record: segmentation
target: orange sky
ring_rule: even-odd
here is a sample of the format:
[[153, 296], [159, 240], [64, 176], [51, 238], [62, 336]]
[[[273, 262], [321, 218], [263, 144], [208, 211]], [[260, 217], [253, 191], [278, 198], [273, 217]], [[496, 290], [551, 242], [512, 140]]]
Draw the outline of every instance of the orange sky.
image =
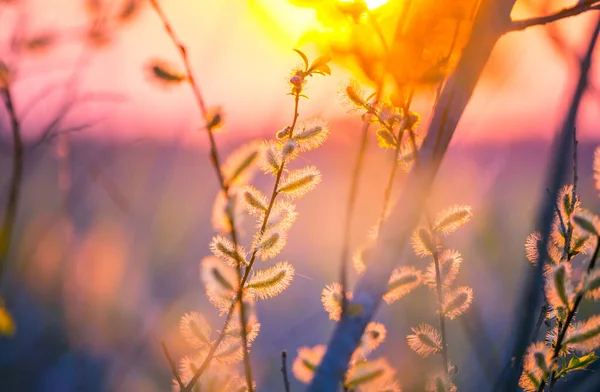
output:
[[[189, 47], [190, 56], [207, 103], [222, 105], [227, 115], [227, 133], [250, 135], [274, 131], [288, 122], [291, 116], [291, 98], [286, 96], [288, 71], [300, 61], [293, 51], [302, 33], [315, 24], [312, 10], [293, 8], [286, 0], [216, 1], [181, 0], [161, 2], [181, 38]], [[119, 102], [81, 105], [71, 120], [91, 120], [99, 123], [86, 134], [129, 139], [148, 136], [168, 139], [182, 135], [187, 139], [204, 143], [204, 136], [192, 131], [200, 126], [199, 114], [188, 87], [184, 85], [164, 90], [148, 82], [144, 67], [150, 59], [157, 57], [178, 62], [178, 56], [155, 14], [147, 6], [140, 16], [122, 29], [110, 47], [94, 52], [82, 80], [82, 91], [100, 91], [119, 94]], [[575, 68], [556, 53], [545, 37], [542, 27], [504, 37], [498, 46], [487, 72], [488, 76], [478, 89], [455, 137], [460, 141], [514, 140], [519, 138], [550, 137], [561, 121], [564, 104], [571, 93]], [[66, 43], [48, 54], [18, 61], [20, 81], [14, 86], [18, 103], [22, 107], [39, 90], [49, 83], [67, 79], [83, 46], [76, 43]], [[27, 30], [33, 33], [53, 29], [68, 29], [85, 24], [80, 0], [28, 0], [23, 13], [27, 15]], [[308, 90], [311, 100], [305, 103], [301, 115], [318, 115], [331, 119], [346, 115], [337, 98], [337, 86], [352, 75], [340, 67], [333, 66], [333, 77], [313, 79]], [[580, 138], [595, 137], [599, 133], [593, 126], [600, 123], [600, 97], [584, 103], [579, 130]], [[562, 23], [561, 27], [575, 45], [584, 41], [589, 30], [589, 16], [581, 16]], [[33, 110], [30, 124], [49, 115], [57, 105], [44, 103]], [[515, 11], [516, 17], [530, 14], [530, 10], [520, 5]], [[596, 65], [593, 80], [600, 86], [600, 67]], [[15, 13], [0, 14], [0, 21], [13, 20]], [[7, 29], [3, 29], [1, 39], [5, 43]], [[309, 55], [313, 57], [317, 54], [307, 48]]]

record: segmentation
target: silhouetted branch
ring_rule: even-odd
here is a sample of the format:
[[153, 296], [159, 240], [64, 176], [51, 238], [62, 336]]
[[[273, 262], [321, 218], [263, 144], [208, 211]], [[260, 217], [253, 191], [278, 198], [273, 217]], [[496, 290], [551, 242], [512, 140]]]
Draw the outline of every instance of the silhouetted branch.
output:
[[161, 342], [161, 346], [163, 350], [163, 352], [168, 362], [171, 369], [173, 375], [181, 390], [183, 390], [185, 387], [179, 375], [176, 365], [172, 359], [164, 342]]
[[578, 15], [585, 12], [593, 10], [600, 10], [600, 0], [588, 0], [584, 1], [580, 1], [575, 5], [571, 7], [565, 8], [555, 13], [545, 16], [513, 21], [508, 28], [506, 32], [523, 30], [530, 27], [542, 25], [554, 22], [566, 18]]
[[284, 349], [281, 354], [281, 361], [282, 365], [281, 370], [283, 377], [285, 392], [290, 392], [290, 386], [287, 369], [287, 353]]
[[554, 212], [554, 203], [558, 196], [559, 190], [564, 179], [568, 156], [565, 152], [571, 148], [578, 110], [588, 83], [588, 76], [591, 65], [593, 50], [596, 44], [600, 30], [600, 16], [599, 16], [586, 53], [580, 64], [580, 76], [568, 111], [565, 117], [561, 132], [555, 139], [553, 147], [553, 152], [547, 179], [548, 188], [550, 192], [550, 198], [543, 198], [538, 215], [538, 222], [537, 226], [540, 230], [542, 241], [540, 248], [539, 261], [535, 268], [530, 270], [524, 284], [520, 299], [517, 303], [518, 309], [515, 325], [511, 330], [516, 331], [517, 335], [510, 358], [515, 358], [515, 363], [506, 376], [502, 377], [496, 385], [495, 391], [504, 391], [516, 385], [520, 374], [523, 361], [523, 355], [529, 343], [529, 339], [535, 313], [535, 308], [539, 306], [543, 283], [543, 270], [547, 256], [547, 245], [550, 235]]

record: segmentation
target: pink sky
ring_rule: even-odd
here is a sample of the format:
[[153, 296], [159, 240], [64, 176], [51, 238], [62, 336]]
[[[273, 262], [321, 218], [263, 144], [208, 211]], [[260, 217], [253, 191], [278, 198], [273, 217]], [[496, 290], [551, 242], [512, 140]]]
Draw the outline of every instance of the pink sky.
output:
[[[300, 60], [293, 51], [302, 33], [315, 24], [312, 11], [293, 7], [283, 0], [221, 1], [188, 1], [161, 1], [181, 39], [186, 43], [199, 82], [208, 105], [222, 105], [227, 115], [227, 134], [248, 136], [273, 132], [287, 123], [291, 116], [291, 99], [287, 95], [286, 76]], [[182, 136], [191, 141], [205, 142], [205, 136], [194, 131], [201, 125], [198, 111], [187, 85], [164, 90], [148, 82], [144, 67], [150, 59], [158, 57], [177, 62], [179, 58], [157, 17], [148, 6], [141, 15], [120, 30], [111, 46], [94, 52], [83, 79], [81, 91], [100, 91], [118, 94], [122, 99], [116, 102], [80, 106], [73, 119], [92, 119], [100, 124], [85, 133], [95, 137], [107, 136], [128, 139], [150, 136], [161, 139]], [[478, 88], [456, 135], [458, 142], [527, 139], [541, 137], [549, 139], [558, 126], [574, 84], [575, 64], [567, 61], [555, 51], [541, 27], [503, 37], [488, 67], [488, 76]], [[65, 43], [54, 52], [19, 62], [20, 80], [14, 87], [18, 107], [49, 83], [67, 79], [83, 46], [76, 43]], [[84, 25], [83, 9], [79, 0], [32, 0], [27, 3], [27, 30], [32, 33], [54, 29], [67, 29]], [[312, 79], [308, 92], [312, 100], [303, 103], [302, 116], [319, 115], [329, 120], [347, 116], [337, 97], [338, 85], [352, 76], [346, 70], [334, 65], [332, 77]], [[583, 106], [580, 118], [579, 136], [583, 138], [597, 137], [600, 120], [600, 98], [589, 97]], [[561, 28], [576, 48], [585, 41], [590, 20], [588, 15], [561, 22]], [[46, 118], [56, 106], [46, 102], [32, 111], [32, 118]], [[515, 11], [515, 17], [530, 15], [530, 10], [520, 5]], [[600, 86], [600, 66], [596, 66], [591, 79]], [[14, 18], [15, 12], [0, 15], [0, 23]], [[303, 48], [312, 58], [317, 54], [310, 48]], [[7, 29], [3, 29], [1, 40], [5, 42]]]

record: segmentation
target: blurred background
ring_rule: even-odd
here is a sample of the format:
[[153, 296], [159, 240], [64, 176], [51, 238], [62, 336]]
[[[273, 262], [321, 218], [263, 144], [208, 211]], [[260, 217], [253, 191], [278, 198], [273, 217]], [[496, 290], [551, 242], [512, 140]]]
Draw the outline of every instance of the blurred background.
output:
[[[179, 318], [186, 312], [202, 312], [216, 329], [222, 320], [207, 300], [199, 277], [199, 261], [206, 255], [213, 232], [210, 221], [218, 184], [209, 160], [203, 122], [189, 87], [157, 85], [149, 75], [148, 64], [155, 58], [182, 64], [158, 17], [144, 0], [0, 0], [0, 59], [11, 72], [11, 91], [25, 144], [24, 171], [16, 224], [0, 292], [17, 328], [13, 337], [0, 337], [0, 391], [168, 391], [172, 376], [158, 343], [165, 341], [176, 358], [190, 352], [178, 331]], [[533, 228], [536, 209], [542, 197], [551, 141], [559, 128], [576, 81], [578, 59], [591, 29], [589, 14], [562, 21], [551, 28], [541, 27], [503, 36], [466, 111], [437, 178], [431, 202], [433, 212], [451, 204], [471, 204], [475, 218], [448, 241], [465, 256], [458, 282], [474, 287], [475, 301], [465, 316], [448, 323], [451, 358], [460, 370], [456, 381], [461, 390], [488, 390], [505, 364], [515, 297], [528, 264], [522, 244]], [[222, 107], [226, 126], [215, 136], [223, 156], [247, 140], [270, 138], [292, 119], [294, 98], [287, 96], [290, 71], [301, 62], [291, 48], [301, 48], [313, 59], [323, 48], [306, 34], [324, 28], [314, 9], [282, 0], [161, 1], [187, 52], [208, 105]], [[303, 117], [320, 116], [330, 122], [331, 138], [322, 149], [306, 154], [305, 161], [320, 168], [324, 182], [296, 206], [300, 215], [278, 260], [289, 260], [298, 272], [291, 286], [279, 297], [259, 303], [256, 311], [263, 328], [251, 351], [258, 391], [281, 391], [280, 352], [286, 349], [292, 361], [299, 346], [325, 344], [334, 326], [319, 303], [322, 287], [337, 280], [344, 208], [360, 133], [360, 120], [339, 103], [338, 85], [353, 77], [368, 85], [370, 80], [345, 61], [334, 58], [331, 77], [311, 79], [299, 113]], [[391, 306], [383, 305], [376, 319], [388, 327], [388, 340], [374, 355], [389, 358], [405, 391], [422, 390], [422, 380], [417, 375], [438, 358], [420, 359], [407, 347], [405, 335], [420, 322], [435, 323], [433, 294], [423, 286]], [[600, 142], [600, 67], [595, 65], [578, 120], [580, 193], [584, 207], [600, 213], [600, 202], [592, 175], [592, 154]], [[379, 148], [372, 134], [353, 228], [353, 245], [359, 245], [378, 216], [392, 153]], [[8, 196], [13, 150], [10, 116], [3, 106], [0, 110], [0, 201], [3, 207]], [[543, 14], [570, 4], [564, 1], [517, 1], [514, 19]], [[573, 384], [557, 385], [564, 390], [597, 390], [600, 378], [591, 372], [571, 376]], [[434, 91], [424, 91], [414, 104], [425, 125]], [[407, 251], [402, 260], [421, 269], [425, 262]], [[255, 181], [257, 187], [270, 186], [270, 178], [260, 175]], [[373, 2], [373, 10], [385, 10], [386, 2]], [[301, 384], [292, 377], [292, 390], [302, 390]], [[581, 314], [595, 311], [587, 305]]]

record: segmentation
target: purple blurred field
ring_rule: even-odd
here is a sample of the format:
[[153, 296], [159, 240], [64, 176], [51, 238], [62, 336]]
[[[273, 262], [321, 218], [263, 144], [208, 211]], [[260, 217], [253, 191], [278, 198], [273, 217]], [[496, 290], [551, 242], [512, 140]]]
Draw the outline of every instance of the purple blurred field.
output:
[[[206, 300], [198, 275], [199, 261], [209, 253], [208, 246], [212, 234], [210, 218], [217, 185], [206, 151], [171, 143], [139, 142], [117, 145], [81, 140], [72, 142], [68, 168], [71, 178], [71, 190], [64, 196], [58, 186], [59, 166], [53, 148], [43, 146], [27, 157], [24, 189], [7, 283], [7, 305], [15, 315], [19, 333], [12, 340], [0, 339], [0, 377], [5, 391], [142, 391], [166, 390], [171, 378], [158, 343], [165, 339], [175, 356], [186, 354], [186, 346], [177, 333], [179, 317], [188, 311], [201, 311], [217, 330], [222, 321]], [[451, 356], [460, 370], [457, 381], [463, 390], [486, 390], [504, 362], [510, 336], [513, 301], [527, 264], [522, 244], [531, 230], [543, 187], [549, 144], [534, 141], [500, 145], [465, 144], [449, 148], [430, 203], [432, 212], [454, 203], [472, 205], [475, 219], [447, 242], [465, 255], [459, 282], [474, 287], [474, 304], [465, 317], [448, 323]], [[265, 391], [281, 390], [279, 354], [285, 348], [292, 360], [299, 346], [325, 344], [334, 325], [319, 303], [322, 287], [337, 280], [343, 211], [356, 144], [335, 140], [306, 159], [321, 169], [324, 178], [317, 190], [298, 203], [299, 218], [290, 233], [289, 244], [277, 260], [291, 261], [298, 272], [290, 288], [278, 298], [259, 303], [257, 313], [263, 328], [251, 351], [257, 382]], [[385, 321], [389, 341], [373, 355], [386, 355], [398, 371], [398, 378], [406, 391], [419, 390], [422, 381], [414, 378], [432, 359], [422, 361], [406, 346], [405, 333], [422, 321], [434, 320], [432, 292], [422, 287], [396, 303], [382, 306], [376, 321]], [[354, 244], [358, 246], [379, 213], [390, 154], [385, 154], [372, 142], [359, 196], [357, 220], [353, 224]], [[591, 172], [592, 153], [598, 142], [580, 144], [580, 189], [583, 204], [593, 211], [600, 210]], [[427, 264], [407, 251], [400, 261], [423, 269]], [[256, 183], [259, 188], [271, 186], [268, 178], [259, 173]], [[8, 170], [0, 170], [0, 184], [6, 187]], [[8, 156], [1, 155], [0, 168], [8, 167]], [[252, 223], [248, 218], [245, 234], [251, 235]], [[293, 379], [294, 391], [301, 385]]]

